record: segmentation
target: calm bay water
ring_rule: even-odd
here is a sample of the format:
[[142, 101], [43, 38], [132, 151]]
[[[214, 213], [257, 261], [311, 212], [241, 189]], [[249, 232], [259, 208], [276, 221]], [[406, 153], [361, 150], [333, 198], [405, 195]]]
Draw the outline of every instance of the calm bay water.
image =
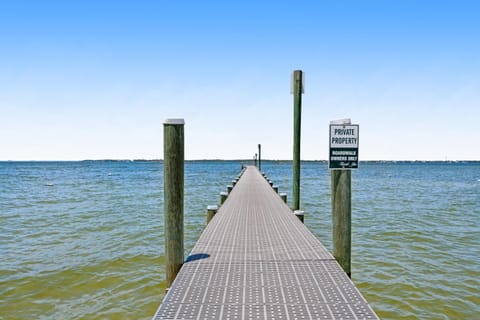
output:
[[[164, 275], [162, 162], [85, 161], [81, 162], [0, 162], [0, 319], [150, 319], [161, 301], [165, 290]], [[352, 174], [353, 242], [352, 272], [354, 282], [382, 319], [479, 319], [480, 312], [480, 162], [472, 163], [362, 163], [361, 168]], [[206, 206], [218, 202], [220, 194], [240, 170], [240, 161], [191, 161], [185, 165], [185, 229], [186, 255], [190, 251], [204, 227]], [[306, 210], [305, 225], [331, 250], [330, 180], [326, 162], [304, 162], [302, 166], [302, 208]], [[291, 162], [266, 162], [261, 165], [264, 172], [291, 198]]]

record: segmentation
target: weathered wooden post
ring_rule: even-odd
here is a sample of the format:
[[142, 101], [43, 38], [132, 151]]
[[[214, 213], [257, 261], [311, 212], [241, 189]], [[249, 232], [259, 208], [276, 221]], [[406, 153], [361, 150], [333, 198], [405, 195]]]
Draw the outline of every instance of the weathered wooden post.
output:
[[301, 110], [303, 87], [303, 72], [300, 70], [296, 70], [293, 72], [292, 83], [292, 90], [294, 101], [294, 135], [293, 158], [293, 210], [298, 210], [300, 207], [300, 159], [301, 115]]
[[222, 205], [226, 200], [228, 196], [228, 193], [226, 192], [221, 192], [220, 195], [220, 205]]
[[293, 212], [298, 219], [303, 223], [304, 223], [304, 211], [302, 210], [296, 210]]
[[227, 185], [227, 193], [230, 194], [233, 189], [234, 186], [232, 185]]
[[253, 159], [254, 161], [254, 166], [257, 167], [257, 154], [256, 152]]
[[333, 238], [333, 255], [342, 267], [349, 277], [351, 277], [351, 170], [331, 170], [332, 216], [333, 228], [332, 232]]
[[335, 258], [350, 278], [351, 276], [351, 169], [358, 169], [358, 155], [359, 125], [351, 125], [350, 118], [336, 121], [330, 123], [330, 140], [329, 167], [331, 171], [332, 218], [333, 254]]
[[280, 193], [280, 196], [282, 200], [286, 203], [287, 203], [287, 193]]
[[258, 144], [258, 169], [261, 173], [261, 144]]
[[216, 213], [218, 209], [218, 206], [216, 205], [211, 205], [207, 206], [207, 225], [212, 220]]
[[167, 119], [164, 123], [164, 209], [166, 272], [167, 289], [172, 284], [184, 261], [184, 125], [185, 123], [183, 119]]
[[278, 193], [279, 187], [278, 186], [274, 184], [272, 187], [275, 192]]

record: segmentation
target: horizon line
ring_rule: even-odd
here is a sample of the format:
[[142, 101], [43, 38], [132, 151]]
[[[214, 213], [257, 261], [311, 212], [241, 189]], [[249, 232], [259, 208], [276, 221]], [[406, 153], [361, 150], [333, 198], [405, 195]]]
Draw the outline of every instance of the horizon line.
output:
[[[105, 161], [118, 162], [143, 162], [163, 162], [165, 159], [146, 159], [138, 158], [134, 159], [120, 158], [106, 158], [102, 159], [65, 159], [61, 160], [57, 159], [26, 160], [4, 160], [0, 159], [0, 162], [84, 162]], [[422, 159], [371, 159], [369, 160], [359, 160], [359, 162], [480, 162], [480, 159], [477, 160], [459, 159], [426, 160]], [[253, 159], [206, 159], [185, 159], [184, 162], [201, 161], [226, 161], [249, 162], [253, 162]], [[288, 161], [292, 162], [292, 159], [261, 159], [261, 161], [282, 162]], [[328, 159], [303, 159], [302, 162], [328, 162]]]

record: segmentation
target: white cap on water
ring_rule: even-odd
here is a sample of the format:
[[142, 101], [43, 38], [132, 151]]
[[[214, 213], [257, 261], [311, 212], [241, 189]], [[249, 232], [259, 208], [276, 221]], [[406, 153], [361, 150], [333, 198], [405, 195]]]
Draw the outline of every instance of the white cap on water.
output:
[[165, 119], [164, 124], [177, 125], [184, 125], [185, 123], [184, 119], [178, 118], [174, 118], [170, 119]]

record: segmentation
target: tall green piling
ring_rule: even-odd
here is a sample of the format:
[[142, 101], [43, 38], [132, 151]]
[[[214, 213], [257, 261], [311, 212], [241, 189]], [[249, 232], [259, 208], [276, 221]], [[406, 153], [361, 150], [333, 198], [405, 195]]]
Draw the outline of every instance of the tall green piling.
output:
[[303, 75], [301, 70], [296, 70], [293, 72], [292, 85], [292, 89], [294, 104], [294, 133], [293, 156], [293, 210], [300, 210], [300, 151], [301, 129], [301, 107], [302, 101], [303, 85], [302, 81]]
[[164, 123], [164, 210], [166, 270], [167, 289], [172, 284], [184, 261], [184, 125], [185, 123], [183, 119], [167, 119]]

